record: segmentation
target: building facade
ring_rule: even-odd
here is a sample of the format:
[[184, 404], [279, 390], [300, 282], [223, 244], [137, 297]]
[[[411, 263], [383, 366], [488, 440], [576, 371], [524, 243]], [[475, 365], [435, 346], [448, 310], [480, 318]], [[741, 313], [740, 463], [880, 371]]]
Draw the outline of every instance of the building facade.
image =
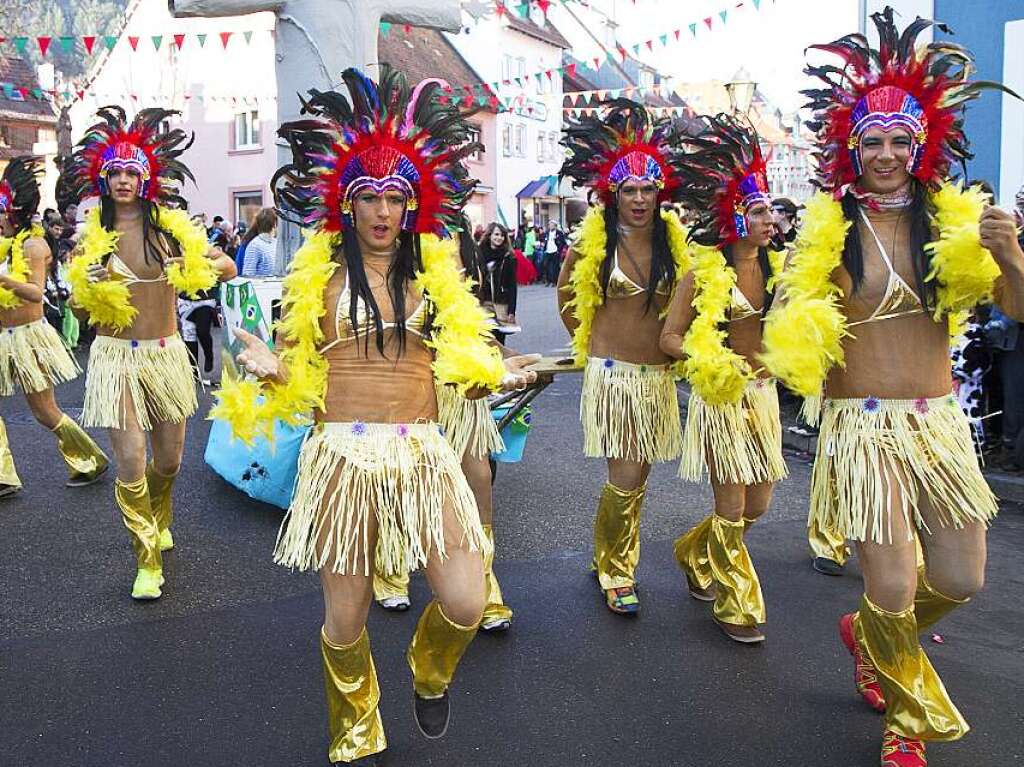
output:
[[[31, 90], [40, 86], [36, 71], [29, 62], [16, 57], [0, 58], [0, 173], [9, 160], [21, 156], [30, 155], [42, 158], [45, 174], [41, 182], [42, 207], [55, 207], [53, 191], [56, 183], [57, 171], [52, 161], [57, 152], [57, 116], [50, 101], [37, 99], [32, 95]], [[27, 88], [30, 93], [27, 98], [19, 88]]]

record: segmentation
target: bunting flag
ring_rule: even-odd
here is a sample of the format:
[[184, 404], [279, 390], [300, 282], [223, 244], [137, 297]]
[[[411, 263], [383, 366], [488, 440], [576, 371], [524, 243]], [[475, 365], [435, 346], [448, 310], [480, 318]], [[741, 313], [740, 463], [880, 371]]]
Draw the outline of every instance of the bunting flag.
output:
[[40, 36], [36, 38], [40, 52], [44, 57], [46, 54], [52, 39], [50, 36]]
[[173, 41], [178, 50], [182, 50], [185, 40], [185, 34], [173, 34]]
[[93, 50], [97, 37], [95, 36], [83, 36], [83, 43], [85, 47], [88, 54], [92, 54]]

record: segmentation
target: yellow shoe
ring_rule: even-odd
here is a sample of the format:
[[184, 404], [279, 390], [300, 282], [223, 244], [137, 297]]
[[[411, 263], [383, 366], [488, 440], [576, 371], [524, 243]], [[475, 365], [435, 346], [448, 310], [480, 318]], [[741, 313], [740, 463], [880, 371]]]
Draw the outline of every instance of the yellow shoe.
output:
[[132, 598], [138, 600], [151, 600], [159, 598], [162, 594], [160, 587], [163, 585], [164, 581], [161, 570], [145, 568], [140, 568], [133, 585]]
[[174, 548], [174, 542], [172, 534], [169, 528], [161, 530], [159, 536], [159, 547], [161, 552], [168, 551]]

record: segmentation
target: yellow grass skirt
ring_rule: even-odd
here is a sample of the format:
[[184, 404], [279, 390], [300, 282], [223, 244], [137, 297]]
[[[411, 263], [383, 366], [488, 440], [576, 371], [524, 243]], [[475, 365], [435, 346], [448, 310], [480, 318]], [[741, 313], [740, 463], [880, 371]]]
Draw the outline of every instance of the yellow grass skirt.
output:
[[469, 449], [471, 456], [479, 459], [488, 456], [493, 452], [502, 452], [505, 448], [493, 417], [486, 397], [473, 400], [460, 396], [454, 386], [437, 385], [438, 422], [457, 456], [461, 459]]
[[680, 454], [682, 438], [676, 385], [667, 365], [642, 365], [589, 356], [585, 365], [580, 407], [580, 413], [584, 436], [584, 454], [589, 457], [607, 457], [651, 464], [676, 459]]
[[824, 400], [816, 458], [812, 478], [810, 523], [818, 522], [824, 529], [834, 529], [848, 539], [890, 544], [893, 539], [892, 520], [897, 513], [903, 516], [910, 541], [914, 537], [914, 525], [928, 531], [918, 507], [928, 502], [943, 527], [960, 528], [972, 522], [989, 522], [997, 515], [997, 501], [982, 475], [974, 450], [970, 425], [953, 395], [933, 399], [902, 400], [873, 398]]
[[86, 378], [83, 423], [86, 427], [126, 428], [130, 407], [142, 429], [149, 431], [155, 422], [180, 423], [195, 413], [198, 407], [194, 377], [186, 346], [179, 335], [165, 338], [139, 341], [98, 335], [92, 344]]
[[18, 389], [27, 393], [34, 393], [48, 389], [59, 383], [73, 380], [81, 371], [70, 351], [58, 332], [44, 318], [30, 323], [0, 329], [0, 396], [10, 396]]
[[734, 404], [715, 406], [708, 405], [695, 391], [690, 394], [684, 437], [683, 454], [678, 475], [688, 481], [700, 481], [713, 467], [716, 480], [723, 483], [754, 484], [779, 481], [788, 475], [788, 471], [782, 452], [782, 438], [777, 390], [774, 379], [756, 379], [749, 382], [740, 401]]
[[[316, 424], [302, 448], [293, 500], [279, 532], [275, 553], [276, 563], [301, 570], [328, 568], [337, 573], [371, 575], [375, 563], [382, 575], [404, 574], [425, 565], [433, 553], [446, 557], [444, 510], [450, 508], [449, 524], [453, 519], [459, 528], [448, 530], [449, 542], [454, 531], [459, 544], [485, 553], [490, 547], [480, 523], [474, 496], [460, 468], [460, 460], [435, 423], [387, 424], [333, 422]], [[374, 519], [378, 537], [375, 556], [368, 550], [370, 521]]]

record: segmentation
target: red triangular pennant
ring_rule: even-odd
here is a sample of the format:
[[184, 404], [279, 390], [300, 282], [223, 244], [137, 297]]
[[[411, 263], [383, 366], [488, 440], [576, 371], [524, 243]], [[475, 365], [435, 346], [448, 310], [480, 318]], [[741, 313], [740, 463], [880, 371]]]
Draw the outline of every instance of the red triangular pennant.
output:
[[712, 17], [707, 17], [703, 19], [704, 22], [710, 31], [712, 28], [712, 24], [713, 20]]
[[571, 77], [575, 77], [576, 73], [576, 63], [572, 63], [565, 66], [565, 70], [567, 74]]
[[95, 36], [83, 36], [83, 44], [86, 49], [88, 54], [92, 54], [93, 50], [97, 37]]
[[681, 30], [677, 29], [673, 31], [674, 38], [675, 36], [676, 41], [679, 41]]
[[44, 57], [47, 53], [48, 49], [52, 39], [50, 36], [38, 36], [36, 39], [40, 52]]
[[185, 34], [173, 34], [173, 40], [175, 45], [180, 51], [182, 47], [185, 39]]
[[645, 44], [648, 49], [648, 50], [653, 51], [653, 40], [647, 40]]
[[220, 32], [219, 36], [222, 43], [222, 47], [226, 49], [229, 41], [233, 33], [231, 32]]
[[77, 100], [82, 100], [84, 99], [85, 91], [84, 90], [80, 90], [76, 91]]
[[139, 37], [128, 36], [128, 40], [130, 45], [133, 51], [137, 51], [137, 46], [140, 39]]

